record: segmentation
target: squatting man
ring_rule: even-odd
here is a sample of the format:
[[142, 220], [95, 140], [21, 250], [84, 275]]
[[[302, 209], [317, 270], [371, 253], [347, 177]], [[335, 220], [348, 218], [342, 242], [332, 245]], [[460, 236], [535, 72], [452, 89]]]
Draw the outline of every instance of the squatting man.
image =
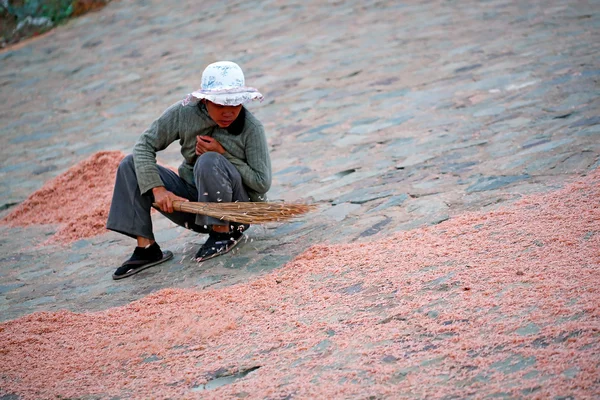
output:
[[[196, 259], [203, 261], [228, 252], [239, 242], [249, 225], [233, 223], [212, 217], [174, 211], [173, 201], [224, 202], [264, 201], [271, 184], [271, 163], [263, 125], [242, 105], [253, 100], [262, 100], [263, 96], [257, 89], [246, 86], [243, 71], [236, 63], [221, 60], [207, 66], [202, 74], [201, 88], [167, 109], [139, 138], [131, 154], [123, 159], [118, 168], [107, 228], [137, 239], [137, 245], [131, 257], [114, 272], [113, 279], [121, 279], [173, 258], [173, 252], [161, 250], [153, 234], [151, 211], [154, 202], [162, 214], [177, 224], [200, 233], [208, 233], [208, 238], [196, 253]], [[165, 149], [176, 140], [180, 142], [183, 160], [176, 173], [157, 164], [156, 153]]]

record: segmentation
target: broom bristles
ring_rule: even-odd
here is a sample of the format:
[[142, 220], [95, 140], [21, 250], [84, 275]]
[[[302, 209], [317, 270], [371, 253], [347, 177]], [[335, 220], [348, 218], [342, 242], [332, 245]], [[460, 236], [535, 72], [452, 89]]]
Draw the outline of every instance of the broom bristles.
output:
[[266, 202], [237, 202], [233, 203], [197, 202], [186, 202], [174, 201], [173, 206], [174, 210], [189, 213], [205, 215], [220, 219], [225, 221], [249, 224], [262, 224], [272, 222], [278, 222], [290, 220], [317, 208], [317, 205], [292, 203]]

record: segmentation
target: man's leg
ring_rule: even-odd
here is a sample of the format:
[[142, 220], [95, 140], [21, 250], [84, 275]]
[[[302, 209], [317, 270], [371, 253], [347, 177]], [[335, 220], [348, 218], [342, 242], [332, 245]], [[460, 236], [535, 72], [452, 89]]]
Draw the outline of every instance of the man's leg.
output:
[[[129, 260], [125, 261], [113, 274], [113, 279], [122, 279], [172, 258], [173, 254], [169, 251], [162, 251], [159, 246], [154, 240], [150, 211], [152, 206], [153, 198], [151, 194], [141, 195], [139, 188], [132, 155], [128, 155], [121, 162], [117, 171], [115, 186], [109, 215], [107, 223], [107, 228], [137, 239], [138, 244]], [[193, 200], [197, 195], [193, 188], [180, 179], [174, 172], [159, 166], [159, 173], [166, 188], [179, 196]], [[168, 215], [171, 219], [176, 218], [183, 226], [186, 216], [179, 215]], [[194, 221], [193, 216], [187, 216], [192, 225]]]
[[150, 211], [152, 200], [150, 196], [142, 196], [140, 192], [134, 166], [133, 155], [128, 155], [121, 162], [117, 170], [116, 179], [107, 225], [108, 229], [124, 234], [133, 238], [142, 237], [154, 240], [150, 215]]
[[[198, 157], [194, 167], [194, 175], [198, 196], [198, 202], [249, 202], [249, 197], [243, 185], [241, 176], [235, 167], [223, 156], [215, 152], [207, 152]], [[228, 222], [213, 217], [201, 215], [197, 215], [195, 221], [197, 225], [219, 227], [228, 227]]]
[[[194, 169], [195, 184], [198, 191], [198, 202], [249, 202], [249, 197], [242, 183], [242, 179], [236, 168], [223, 156], [215, 152], [203, 153], [197, 160]], [[196, 258], [201, 261], [229, 252], [241, 240], [243, 229], [249, 227], [208, 216], [197, 215], [195, 220], [196, 224], [210, 226], [209, 237], [196, 254]], [[235, 228], [230, 231], [230, 225]]]

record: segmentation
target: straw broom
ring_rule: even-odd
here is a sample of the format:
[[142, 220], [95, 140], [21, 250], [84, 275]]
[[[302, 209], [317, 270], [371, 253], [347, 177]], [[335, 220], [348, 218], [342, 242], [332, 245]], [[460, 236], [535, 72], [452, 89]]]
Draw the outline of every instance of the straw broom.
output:
[[177, 211], [205, 215], [220, 219], [226, 221], [247, 224], [262, 224], [272, 222], [278, 222], [290, 220], [317, 208], [317, 205], [305, 204], [274, 202], [228, 202], [224, 203], [208, 202], [193, 202], [173, 201], [173, 209]]

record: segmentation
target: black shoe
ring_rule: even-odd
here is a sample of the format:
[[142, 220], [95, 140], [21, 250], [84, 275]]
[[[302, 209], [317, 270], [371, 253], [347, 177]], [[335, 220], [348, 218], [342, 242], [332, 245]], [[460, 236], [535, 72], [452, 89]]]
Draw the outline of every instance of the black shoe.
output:
[[170, 259], [173, 257], [173, 253], [169, 251], [162, 251], [156, 242], [147, 248], [140, 247], [136, 247], [130, 259], [124, 262], [114, 273], [112, 277], [115, 280], [121, 279], [135, 274], [150, 267], [157, 265]]
[[[232, 250], [242, 239], [244, 229], [235, 229], [228, 233], [220, 233], [212, 231], [209, 233], [209, 237], [196, 254], [195, 258], [198, 262], [207, 260], [226, 253]], [[243, 225], [239, 226], [243, 228]]]

